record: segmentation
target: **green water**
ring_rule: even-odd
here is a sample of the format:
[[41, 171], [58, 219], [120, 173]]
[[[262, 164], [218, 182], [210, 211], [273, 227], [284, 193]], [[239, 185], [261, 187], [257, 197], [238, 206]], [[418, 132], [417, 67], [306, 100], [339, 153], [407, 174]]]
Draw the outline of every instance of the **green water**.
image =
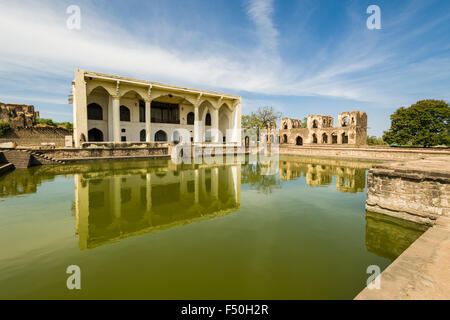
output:
[[[0, 299], [84, 299], [100, 298], [175, 299], [351, 299], [365, 287], [368, 276], [366, 270], [369, 265], [378, 265], [383, 270], [424, 231], [418, 226], [368, 213], [364, 210], [366, 174], [371, 163], [292, 157], [281, 157], [279, 163], [263, 164], [254, 161], [221, 165], [208, 164], [190, 165], [175, 165], [168, 160], [114, 161], [56, 166], [46, 166], [16, 170], [0, 178]], [[68, 290], [66, 268], [75, 264], [81, 268], [81, 290]]]

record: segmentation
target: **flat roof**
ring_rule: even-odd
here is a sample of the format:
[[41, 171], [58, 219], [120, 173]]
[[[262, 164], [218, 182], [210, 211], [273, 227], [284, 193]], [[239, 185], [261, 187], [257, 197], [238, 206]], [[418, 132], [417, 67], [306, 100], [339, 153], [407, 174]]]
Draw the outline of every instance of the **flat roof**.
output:
[[207, 90], [203, 90], [186, 87], [167, 84], [156, 82], [125, 77], [95, 72], [83, 70], [78, 70], [84, 72], [85, 77], [90, 77], [105, 80], [115, 81], [126, 82], [139, 85], [151, 86], [155, 88], [160, 88], [172, 90], [177, 91], [184, 91], [192, 93], [196, 93], [206, 95], [226, 98], [231, 99], [241, 99], [241, 96], [229, 94]]

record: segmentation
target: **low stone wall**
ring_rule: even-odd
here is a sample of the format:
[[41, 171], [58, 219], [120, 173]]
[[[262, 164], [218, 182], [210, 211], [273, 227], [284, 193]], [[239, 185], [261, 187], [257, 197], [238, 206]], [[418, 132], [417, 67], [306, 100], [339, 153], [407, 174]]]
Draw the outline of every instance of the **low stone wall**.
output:
[[121, 148], [85, 148], [81, 149], [73, 148], [59, 148], [35, 151], [41, 154], [56, 160], [65, 161], [83, 161], [94, 160], [121, 159], [125, 158], [129, 159], [134, 158], [142, 158], [161, 157], [168, 156], [168, 147], [141, 148], [143, 147], [135, 148]]
[[27, 168], [31, 166], [31, 154], [28, 153], [23, 151], [17, 150], [7, 150], [3, 152], [4, 158], [5, 156], [6, 161], [14, 165], [15, 168]]
[[433, 225], [436, 219], [441, 216], [450, 216], [450, 157], [442, 157], [433, 159], [399, 162], [377, 165], [370, 170], [367, 177], [367, 193], [366, 210], [383, 214], [428, 225]]
[[407, 148], [385, 147], [357, 147], [309, 146], [288, 146], [280, 145], [279, 152], [282, 154], [298, 155], [316, 157], [326, 157], [352, 159], [362, 159], [380, 161], [414, 160], [437, 157], [450, 156], [450, 149], [437, 149], [417, 148], [411, 149]]
[[63, 128], [43, 127], [33, 127], [31, 128], [19, 128], [11, 129], [2, 136], [0, 138], [0, 143], [14, 142], [19, 146], [23, 147], [40, 146], [43, 144], [54, 144], [55, 147], [64, 147], [65, 143], [65, 136], [73, 134], [69, 131]]

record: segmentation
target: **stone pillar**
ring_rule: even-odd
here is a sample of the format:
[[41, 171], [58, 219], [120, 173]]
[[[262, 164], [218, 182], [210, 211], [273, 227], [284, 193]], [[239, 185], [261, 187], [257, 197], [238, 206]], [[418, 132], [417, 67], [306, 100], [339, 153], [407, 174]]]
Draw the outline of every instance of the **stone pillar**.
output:
[[113, 96], [112, 102], [113, 116], [113, 139], [115, 143], [119, 143], [121, 140], [120, 118], [120, 97], [116, 96]]
[[106, 140], [111, 142], [114, 141], [113, 119], [113, 103], [112, 96], [109, 96], [108, 101], [108, 140]]
[[231, 142], [235, 143], [239, 146], [241, 146], [241, 102], [239, 101], [240, 102], [236, 104], [234, 111], [233, 109], [232, 117], [233, 133]]
[[199, 118], [199, 106], [195, 105], [194, 108], [194, 143], [200, 143], [201, 141], [201, 137], [200, 139], [201, 133], [201, 122]]
[[74, 127], [74, 134], [73, 134], [75, 145], [77, 148], [81, 147], [81, 143], [88, 140], [88, 132], [87, 109], [87, 99], [86, 82], [84, 78], [84, 70], [75, 70], [75, 78], [73, 86], [73, 105]]
[[215, 143], [219, 143], [219, 136], [218, 132], [219, 128], [219, 110], [217, 109], [213, 109], [211, 113], [212, 120], [211, 127], [211, 142]]
[[151, 100], [147, 100], [149, 101], [145, 101], [145, 111], [146, 129], [146, 142], [151, 142], [152, 139], [150, 138], [152, 137], [151, 132]]

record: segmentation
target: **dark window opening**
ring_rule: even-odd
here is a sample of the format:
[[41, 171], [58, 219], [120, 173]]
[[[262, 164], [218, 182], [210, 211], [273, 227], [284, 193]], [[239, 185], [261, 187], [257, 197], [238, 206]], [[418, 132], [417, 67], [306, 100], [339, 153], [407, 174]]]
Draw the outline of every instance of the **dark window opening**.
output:
[[303, 145], [303, 141], [302, 137], [298, 136], [296, 139], [296, 145], [300, 146]]
[[101, 106], [95, 103], [94, 103], [87, 105], [88, 120], [103, 120], [103, 110]]
[[211, 115], [208, 113], [206, 116], [205, 121], [205, 125], [207, 126], [211, 126]]
[[155, 141], [157, 141], [162, 142], [167, 141], [167, 135], [164, 131], [160, 130], [155, 133]]
[[124, 106], [120, 106], [120, 121], [124, 121], [129, 122], [131, 121], [130, 109], [128, 107]]
[[141, 142], [145, 142], [146, 140], [146, 130], [144, 129], [140, 131], [140, 140]]
[[145, 102], [141, 100], [139, 102], [139, 120], [140, 122], [144, 122], [146, 121], [145, 114]]
[[194, 125], [195, 117], [194, 113], [193, 112], [189, 112], [191, 113], [188, 113], [187, 118], [187, 124], [190, 125]]
[[156, 123], [165, 123], [178, 124], [180, 123], [179, 116], [179, 105], [177, 104], [165, 103], [153, 101], [151, 105], [151, 122]]

